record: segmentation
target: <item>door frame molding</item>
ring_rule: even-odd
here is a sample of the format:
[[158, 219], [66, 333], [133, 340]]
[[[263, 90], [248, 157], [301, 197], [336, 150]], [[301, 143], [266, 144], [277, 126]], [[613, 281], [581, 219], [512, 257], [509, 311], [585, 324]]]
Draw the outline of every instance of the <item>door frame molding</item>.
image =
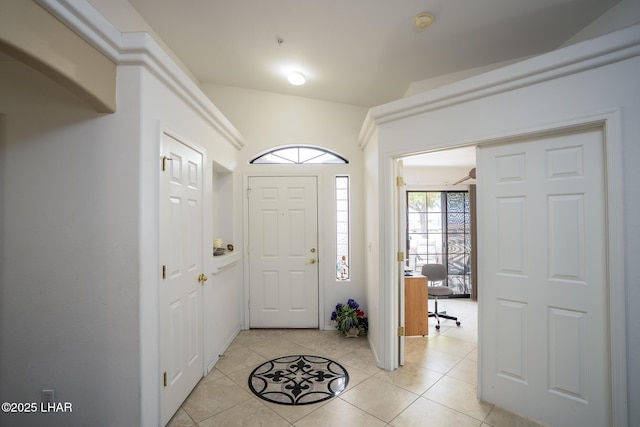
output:
[[323, 195], [324, 184], [320, 173], [271, 172], [266, 172], [256, 171], [243, 173], [242, 196], [243, 228], [243, 258], [247, 261], [243, 263], [243, 271], [244, 275], [243, 284], [243, 319], [242, 330], [249, 330], [250, 318], [249, 302], [250, 296], [250, 286], [249, 255], [248, 251], [249, 245], [249, 219], [248, 192], [250, 178], [265, 177], [314, 177], [317, 181], [317, 229], [318, 270], [318, 326], [319, 330], [323, 329], [325, 323], [324, 302], [324, 296], [325, 292], [324, 285], [324, 259], [329, 259], [326, 255], [327, 248], [324, 243], [324, 222], [320, 220], [321, 214], [324, 210]]
[[[622, 126], [620, 108], [585, 117], [580, 117], [556, 123], [550, 123], [533, 128], [511, 132], [485, 139], [452, 142], [440, 141], [430, 145], [430, 151], [438, 151], [461, 146], [493, 144], [508, 141], [515, 141], [547, 134], [555, 134], [589, 128], [601, 128], [603, 135], [606, 217], [607, 271], [609, 294], [609, 337], [610, 341], [612, 422], [614, 426], [626, 426], [628, 421], [626, 347], [625, 281], [624, 266], [624, 214], [622, 208], [624, 199], [622, 170], [623, 160], [621, 130]], [[385, 369], [396, 369], [398, 365], [398, 343], [396, 331], [398, 324], [398, 285], [395, 279], [399, 273], [397, 263], [390, 262], [380, 264], [381, 280], [381, 293], [384, 297], [380, 306], [383, 323], [382, 337], [384, 344], [382, 355]], [[394, 259], [393, 254], [401, 250], [398, 246], [398, 220], [396, 210], [392, 203], [386, 203], [381, 218], [381, 238], [383, 239], [381, 259], [386, 260]], [[416, 153], [412, 151], [401, 152], [381, 149], [380, 155], [382, 168], [381, 175], [381, 200], [394, 200], [394, 164], [396, 159]], [[481, 363], [482, 338], [478, 335], [478, 364]], [[481, 378], [478, 378], [478, 391], [480, 400]], [[477, 269], [482, 269], [480, 261]]]

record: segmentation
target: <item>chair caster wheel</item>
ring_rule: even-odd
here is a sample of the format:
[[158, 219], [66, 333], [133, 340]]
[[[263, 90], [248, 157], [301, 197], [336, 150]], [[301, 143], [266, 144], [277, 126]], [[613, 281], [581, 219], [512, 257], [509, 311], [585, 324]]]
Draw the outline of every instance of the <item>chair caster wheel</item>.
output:
[[456, 324], [458, 326], [460, 326], [461, 322], [457, 321]]
[[440, 325], [436, 325], [435, 329], [436, 328], [438, 331], [440, 329]]

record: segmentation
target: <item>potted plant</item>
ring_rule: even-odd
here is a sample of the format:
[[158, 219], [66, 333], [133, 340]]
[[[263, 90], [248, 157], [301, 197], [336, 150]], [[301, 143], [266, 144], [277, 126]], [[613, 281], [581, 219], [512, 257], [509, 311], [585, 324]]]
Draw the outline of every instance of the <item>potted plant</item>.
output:
[[359, 335], [366, 335], [368, 328], [368, 320], [365, 315], [364, 311], [359, 308], [359, 304], [353, 299], [349, 299], [347, 304], [338, 303], [331, 315], [331, 320], [335, 322], [335, 328], [347, 337], [356, 337]]

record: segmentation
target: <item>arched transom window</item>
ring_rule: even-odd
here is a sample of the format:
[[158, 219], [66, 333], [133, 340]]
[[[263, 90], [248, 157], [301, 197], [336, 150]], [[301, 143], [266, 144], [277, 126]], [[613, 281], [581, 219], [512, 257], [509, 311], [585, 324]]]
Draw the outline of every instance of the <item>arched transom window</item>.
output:
[[289, 146], [275, 149], [259, 155], [250, 161], [251, 164], [349, 164], [348, 160], [337, 154], [321, 148], [306, 146]]

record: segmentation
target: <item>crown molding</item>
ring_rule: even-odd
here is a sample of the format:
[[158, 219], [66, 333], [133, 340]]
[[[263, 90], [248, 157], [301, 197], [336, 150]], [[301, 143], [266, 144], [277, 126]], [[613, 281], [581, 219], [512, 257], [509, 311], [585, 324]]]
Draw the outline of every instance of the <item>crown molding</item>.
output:
[[387, 123], [400, 120], [432, 111], [526, 87], [622, 61], [640, 55], [640, 23], [590, 40], [572, 45], [475, 76], [402, 99], [371, 108], [368, 112], [360, 131], [358, 143], [362, 149], [367, 145], [375, 127]]
[[150, 35], [142, 32], [136, 33], [132, 32], [122, 33], [109, 22], [94, 8], [85, 0], [34, 0], [79, 35], [94, 47], [118, 65], [134, 65], [143, 67], [151, 72], [213, 127], [232, 145], [239, 150], [244, 147], [244, 139], [239, 132], [202, 91], [170, 57]]

